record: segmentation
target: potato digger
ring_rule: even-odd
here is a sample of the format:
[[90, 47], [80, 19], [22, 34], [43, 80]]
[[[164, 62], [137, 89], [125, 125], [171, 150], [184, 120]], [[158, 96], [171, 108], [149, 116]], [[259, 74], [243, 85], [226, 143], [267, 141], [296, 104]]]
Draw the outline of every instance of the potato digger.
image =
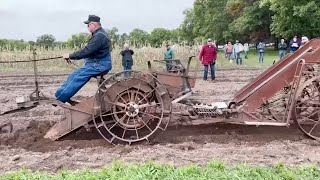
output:
[[[147, 61], [148, 72], [131, 71], [130, 76], [126, 76], [126, 72], [121, 72], [111, 75], [100, 75], [96, 77], [98, 86], [96, 93], [73, 106], [43, 97], [36, 86], [36, 91], [28, 97], [21, 97], [16, 100], [18, 108], [1, 114], [3, 115], [33, 108], [40, 104], [49, 104], [62, 107], [64, 111], [64, 118], [58, 122], [43, 136], [52, 140], [58, 140], [64, 136], [83, 127], [89, 131], [94, 127], [104, 139], [113, 144], [131, 144], [137, 142], [152, 140], [154, 136], [166, 130], [172, 118], [187, 117], [189, 124], [200, 119], [204, 123], [218, 122], [260, 126], [282, 126], [287, 127], [294, 123], [309, 137], [320, 140], [320, 51], [320, 39], [313, 39], [295, 52], [274, 64], [246, 85], [236, 93], [233, 99], [227, 102], [202, 103], [193, 98], [192, 88], [194, 87], [197, 76], [197, 69], [193, 75], [189, 68], [194, 56], [190, 57], [185, 65], [179, 60], [172, 60], [173, 68], [169, 71], [159, 70], [153, 67], [153, 63], [167, 63], [163, 60]], [[1, 132], [11, 133], [13, 127], [9, 120], [0, 125]], [[176, 111], [176, 106], [182, 106], [184, 110]], [[37, 78], [37, 72], [35, 67], [35, 78]]]

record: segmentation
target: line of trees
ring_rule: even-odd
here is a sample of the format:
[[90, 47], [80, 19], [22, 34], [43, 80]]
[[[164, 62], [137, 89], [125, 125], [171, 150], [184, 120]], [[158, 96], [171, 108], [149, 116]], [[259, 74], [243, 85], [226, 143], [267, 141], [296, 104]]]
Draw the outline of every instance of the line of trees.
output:
[[185, 19], [180, 28], [182, 33], [182, 37], [190, 42], [197, 40], [205, 39], [209, 37], [216, 39], [219, 42], [224, 42], [237, 39], [243, 41], [255, 42], [262, 39], [275, 41], [276, 38], [280, 38], [291, 39], [294, 35], [301, 36], [305, 35], [311, 39], [320, 35], [320, 0], [234, 0], [195, 0], [193, 8], [185, 11]]
[[[118, 45], [122, 46], [125, 42], [129, 42], [133, 46], [138, 47], [147, 46], [160, 47], [164, 42], [186, 44], [202, 43], [208, 38], [213, 38], [220, 43], [224, 43], [228, 41], [233, 41], [237, 39], [241, 41], [254, 42], [261, 40], [274, 41], [279, 38], [289, 39], [296, 35], [300, 36], [304, 35], [310, 38], [318, 37], [320, 33], [320, 0], [231, 0], [195, 0], [193, 8], [183, 11], [185, 17], [183, 22], [177, 29], [169, 30], [162, 28], [155, 28], [149, 33], [141, 29], [135, 29], [128, 33], [119, 34], [117, 27], [106, 29], [112, 41], [113, 48]], [[29, 46], [38, 45], [47, 48], [59, 47], [66, 48], [79, 48], [86, 44], [90, 37], [90, 33], [80, 33], [71, 36], [66, 42], [57, 42], [54, 36], [46, 34], [41, 36], [34, 42], [32, 41], [26, 42], [22, 40], [0, 40], [0, 48], [13, 49], [11, 48], [22, 49]]]

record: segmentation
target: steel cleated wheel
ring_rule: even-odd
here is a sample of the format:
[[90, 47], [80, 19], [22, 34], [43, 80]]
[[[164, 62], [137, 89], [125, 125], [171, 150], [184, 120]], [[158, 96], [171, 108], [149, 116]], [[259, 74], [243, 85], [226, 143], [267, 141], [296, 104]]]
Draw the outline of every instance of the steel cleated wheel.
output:
[[149, 141], [152, 136], [160, 132], [165, 130], [171, 118], [171, 101], [169, 107], [165, 105], [163, 97], [167, 92], [159, 80], [151, 74], [142, 73], [137, 71], [132, 71], [128, 77], [127, 72], [122, 72], [114, 75], [105, 80], [99, 87], [96, 97], [96, 103], [99, 108], [98, 118], [93, 119], [96, 128], [101, 135], [109, 142], [115, 144], [129, 144], [142, 141]]
[[308, 80], [301, 85], [298, 89], [296, 94], [294, 103], [291, 110], [292, 114], [291, 114], [293, 119], [297, 124], [302, 131], [308, 136], [317, 140], [320, 140], [320, 77], [318, 76], [319, 77], [314, 77]]

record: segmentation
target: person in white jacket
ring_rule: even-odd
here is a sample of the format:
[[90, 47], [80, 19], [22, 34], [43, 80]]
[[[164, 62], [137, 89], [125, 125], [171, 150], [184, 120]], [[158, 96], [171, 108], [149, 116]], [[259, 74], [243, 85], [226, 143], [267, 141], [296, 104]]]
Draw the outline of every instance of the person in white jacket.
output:
[[233, 52], [235, 59], [237, 65], [242, 65], [242, 59], [241, 55], [244, 49], [243, 45], [242, 45], [237, 39], [236, 42], [233, 47]]

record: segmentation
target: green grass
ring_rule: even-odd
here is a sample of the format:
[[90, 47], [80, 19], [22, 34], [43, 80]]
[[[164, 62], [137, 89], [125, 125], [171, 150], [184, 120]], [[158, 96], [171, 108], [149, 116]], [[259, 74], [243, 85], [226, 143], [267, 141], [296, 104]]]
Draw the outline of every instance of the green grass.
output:
[[181, 180], [196, 179], [205, 180], [209, 179], [222, 180], [257, 180], [261, 179], [272, 180], [311, 180], [320, 179], [320, 166], [303, 166], [287, 167], [282, 164], [279, 164], [273, 167], [255, 167], [244, 165], [229, 166], [219, 162], [211, 162], [204, 166], [188, 165], [190, 166], [180, 167], [176, 168], [170, 165], [161, 165], [150, 162], [143, 164], [131, 164], [125, 165], [120, 162], [115, 162], [99, 170], [64, 171], [64, 170], [54, 174], [43, 172], [33, 172], [26, 170], [22, 170], [18, 172], [0, 175], [0, 179], [13, 180], [55, 180], [81, 180], [110, 179], [119, 180], [123, 179], [130, 180], [150, 179], [169, 180]]
[[272, 65], [274, 61], [278, 61], [279, 59], [278, 52], [273, 50], [274, 49], [267, 49], [264, 56], [264, 62], [263, 64], [258, 62], [258, 54], [254, 50], [250, 50], [248, 55], [248, 59], [245, 59], [244, 53], [242, 53], [243, 66], [237, 66], [235, 62], [231, 63], [224, 57], [224, 53], [223, 52], [219, 52], [217, 60], [217, 66], [218, 70], [220, 67], [221, 69], [228, 68], [232, 68], [251, 69], [260, 69], [268, 67]]

